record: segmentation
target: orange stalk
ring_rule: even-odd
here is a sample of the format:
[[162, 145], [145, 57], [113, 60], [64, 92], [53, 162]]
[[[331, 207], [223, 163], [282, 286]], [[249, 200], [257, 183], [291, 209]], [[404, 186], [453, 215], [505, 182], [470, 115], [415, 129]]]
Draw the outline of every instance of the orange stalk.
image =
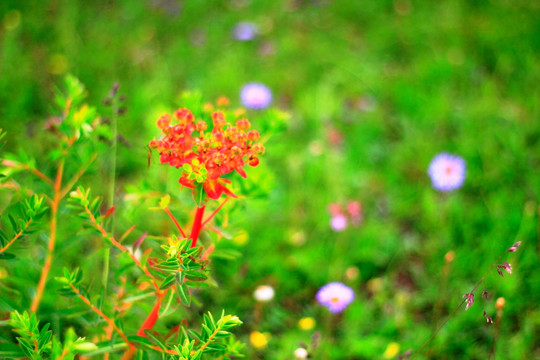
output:
[[154, 276], [150, 273], [148, 269], [142, 265], [140, 261], [125, 247], [119, 242], [111, 235], [99, 224], [94, 216], [88, 207], [89, 206], [85, 206], [85, 210], [87, 214], [88, 214], [93, 225], [102, 235], [104, 238], [108, 238], [114, 246], [122, 252], [127, 253], [132, 260], [151, 280], [153, 285], [159, 293], [160, 292], [159, 287], [156, 282]]
[[32, 302], [30, 310], [31, 312], [35, 312], [38, 310], [46, 284], [52, 261], [55, 246], [57, 231], [57, 216], [59, 204], [62, 198], [61, 195], [61, 186], [64, 167], [64, 159], [62, 159], [58, 168], [54, 185], [54, 194], [51, 203], [51, 211], [50, 234], [47, 254], [36, 291], [36, 294]]
[[18, 239], [22, 234], [25, 229], [28, 228], [28, 227], [32, 221], [32, 219], [29, 219], [25, 225], [24, 229], [22, 229], [7, 243], [4, 247], [0, 249], [0, 253], [2, 253]]

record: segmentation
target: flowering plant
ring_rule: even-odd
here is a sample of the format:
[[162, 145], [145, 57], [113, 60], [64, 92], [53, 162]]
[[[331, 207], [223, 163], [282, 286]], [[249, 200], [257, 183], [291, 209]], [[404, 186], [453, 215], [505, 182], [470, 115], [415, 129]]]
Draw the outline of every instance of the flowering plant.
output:
[[[209, 269], [216, 244], [208, 243], [204, 246], [197, 242], [203, 229], [207, 227], [229, 199], [237, 197], [230, 187], [231, 181], [227, 178], [233, 171], [246, 178], [245, 165], [256, 166], [265, 150], [258, 131], [252, 129], [249, 121], [238, 112], [228, 113], [223, 106], [229, 101], [219, 100], [220, 111], [211, 112], [184, 108], [159, 118], [157, 125], [163, 134], [161, 138], [150, 141], [149, 147], [159, 153], [160, 162], [178, 169], [180, 187], [191, 188], [196, 206], [190, 232], [186, 231], [169, 207], [171, 200], [169, 195], [161, 196], [157, 209], [165, 212], [174, 224], [178, 233], [152, 236], [146, 231], [138, 235], [131, 244], [127, 246], [128, 239], [137, 231], [134, 224], [120, 235], [116, 233], [114, 223], [116, 208], [113, 196], [106, 201], [92, 195], [90, 189], [80, 185], [81, 179], [104, 148], [97, 138], [116, 144], [116, 118], [126, 112], [120, 108], [119, 86], [115, 85], [104, 103], [113, 107], [113, 121], [103, 121], [96, 110], [83, 103], [85, 93], [83, 85], [70, 76], [67, 81], [67, 94], [59, 93], [57, 100], [62, 109], [62, 115], [47, 122], [47, 128], [59, 139], [48, 157], [56, 161], [56, 173], [52, 179], [47, 171], [38, 170], [38, 161], [22, 153], [18, 156], [6, 154], [2, 162], [3, 181], [20, 197], [21, 214], [8, 214], [13, 224], [11, 229], [0, 230], [0, 260], [11, 260], [21, 255], [13, 251], [22, 238], [39, 231], [50, 234], [47, 254], [35, 294], [31, 299], [15, 302], [8, 296], [2, 299], [10, 304], [12, 311], [1, 316], [11, 319], [7, 322], [19, 336], [16, 343], [6, 351], [0, 350], [0, 357], [15, 358], [26, 356], [32, 359], [73, 359], [79, 354], [86, 357], [104, 354], [105, 359], [157, 358], [190, 360], [217, 358], [225, 359], [240, 357], [243, 344], [235, 340], [230, 330], [242, 324], [238, 317], [224, 312], [218, 317], [206, 311], [199, 331], [191, 325], [200, 322], [188, 310], [180, 311], [181, 307], [202, 306], [195, 293], [213, 284]], [[61, 236], [58, 228], [72, 223], [76, 217], [64, 222], [62, 218], [77, 214], [83, 231], [74, 235], [83, 241], [89, 239], [88, 234], [103, 239], [104, 255], [101, 286], [91, 286], [96, 279], [86, 280], [83, 275], [84, 259], [77, 268], [58, 271], [54, 260], [57, 240], [64, 247], [69, 240]], [[76, 318], [60, 318], [61, 324], [70, 328], [60, 343], [60, 335], [50, 330], [50, 325], [40, 326], [38, 317], [61, 305], [65, 307], [82, 306], [90, 313]], [[49, 193], [38, 187], [22, 187], [15, 179], [16, 173], [28, 171], [53, 190]], [[55, 303], [50, 303], [51, 296], [42, 297], [52, 291], [50, 272], [54, 274], [58, 291], [66, 300], [55, 299]], [[224, 194], [225, 199], [204, 219], [204, 210], [211, 201], [220, 199]], [[70, 324], [84, 328], [88, 339], [76, 336]], [[154, 299], [150, 309], [142, 321], [140, 312], [148, 309], [147, 299]], [[116, 284], [109, 284], [109, 269], [114, 269]], [[158, 321], [165, 317], [175, 325], [166, 327]], [[13, 281], [12, 293], [18, 293], [21, 282]], [[85, 161], [73, 161], [72, 157], [92, 152], [82, 157]], [[66, 173], [74, 174], [66, 184], [62, 181]], [[131, 328], [129, 320], [139, 322], [138, 328]], [[208, 114], [211, 121], [210, 126], [203, 118]], [[110, 259], [110, 253], [117, 255], [115, 262]], [[49, 217], [48, 226], [40, 220]], [[97, 326], [79, 326], [92, 322]], [[95, 265], [88, 273], [95, 274]], [[0, 131], [0, 140], [6, 135]]]

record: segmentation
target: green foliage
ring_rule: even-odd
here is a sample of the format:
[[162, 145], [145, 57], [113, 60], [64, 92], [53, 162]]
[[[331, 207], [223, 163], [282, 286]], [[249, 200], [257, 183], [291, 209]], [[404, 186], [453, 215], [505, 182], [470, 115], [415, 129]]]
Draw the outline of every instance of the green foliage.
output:
[[210, 312], [204, 315], [204, 321], [202, 325], [202, 329], [200, 333], [190, 330], [187, 334], [183, 328], [183, 335], [180, 339], [181, 345], [173, 347], [179, 355], [171, 355], [170, 360], [196, 360], [205, 359], [204, 355], [207, 355], [214, 359], [218, 358], [231, 359], [243, 357], [242, 352], [243, 344], [235, 340], [229, 330], [242, 324], [237, 316], [227, 315], [223, 311], [221, 317], [216, 321]]
[[73, 360], [75, 355], [97, 349], [93, 343], [85, 341], [85, 338], [78, 338], [72, 328], [67, 329], [64, 339], [64, 345], [53, 335], [50, 329], [50, 324], [46, 324], [40, 328], [35, 314], [28, 314], [26, 311], [21, 314], [15, 311], [10, 314], [9, 324], [13, 329], [13, 331], [20, 335], [17, 339], [20, 347], [21, 353], [16, 351], [6, 352], [0, 350], [0, 354], [8, 358], [17, 358], [24, 356], [33, 360], [42, 360], [49, 359], [53, 360], [61, 358], [67, 360]]
[[14, 255], [5, 252], [4, 247], [7, 249], [14, 239], [20, 239], [37, 231], [39, 227], [39, 221], [47, 211], [47, 207], [44, 203], [44, 197], [40, 197], [34, 194], [17, 204], [18, 214], [7, 213], [7, 217], [10, 221], [2, 228], [0, 228], [0, 258], [5, 260], [14, 257]]

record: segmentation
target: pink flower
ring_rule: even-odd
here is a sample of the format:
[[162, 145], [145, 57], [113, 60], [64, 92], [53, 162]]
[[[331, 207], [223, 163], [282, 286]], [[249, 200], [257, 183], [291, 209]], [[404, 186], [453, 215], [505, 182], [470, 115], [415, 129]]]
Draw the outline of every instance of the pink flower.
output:
[[317, 293], [316, 296], [317, 301], [322, 305], [326, 307], [333, 313], [339, 313], [343, 311], [354, 299], [354, 291], [349, 287], [339, 282], [331, 282], [322, 287]]

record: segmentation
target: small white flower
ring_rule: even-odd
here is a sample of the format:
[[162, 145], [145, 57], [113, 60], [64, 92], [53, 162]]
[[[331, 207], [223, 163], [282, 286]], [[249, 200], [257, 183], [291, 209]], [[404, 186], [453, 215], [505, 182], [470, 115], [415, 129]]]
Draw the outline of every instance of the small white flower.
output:
[[306, 359], [308, 355], [308, 351], [306, 349], [302, 348], [297, 348], [294, 353], [295, 359], [299, 360]]
[[271, 286], [267, 285], [261, 285], [255, 290], [254, 295], [255, 300], [259, 301], [260, 302], [267, 302], [273, 299], [275, 294], [274, 290]]

